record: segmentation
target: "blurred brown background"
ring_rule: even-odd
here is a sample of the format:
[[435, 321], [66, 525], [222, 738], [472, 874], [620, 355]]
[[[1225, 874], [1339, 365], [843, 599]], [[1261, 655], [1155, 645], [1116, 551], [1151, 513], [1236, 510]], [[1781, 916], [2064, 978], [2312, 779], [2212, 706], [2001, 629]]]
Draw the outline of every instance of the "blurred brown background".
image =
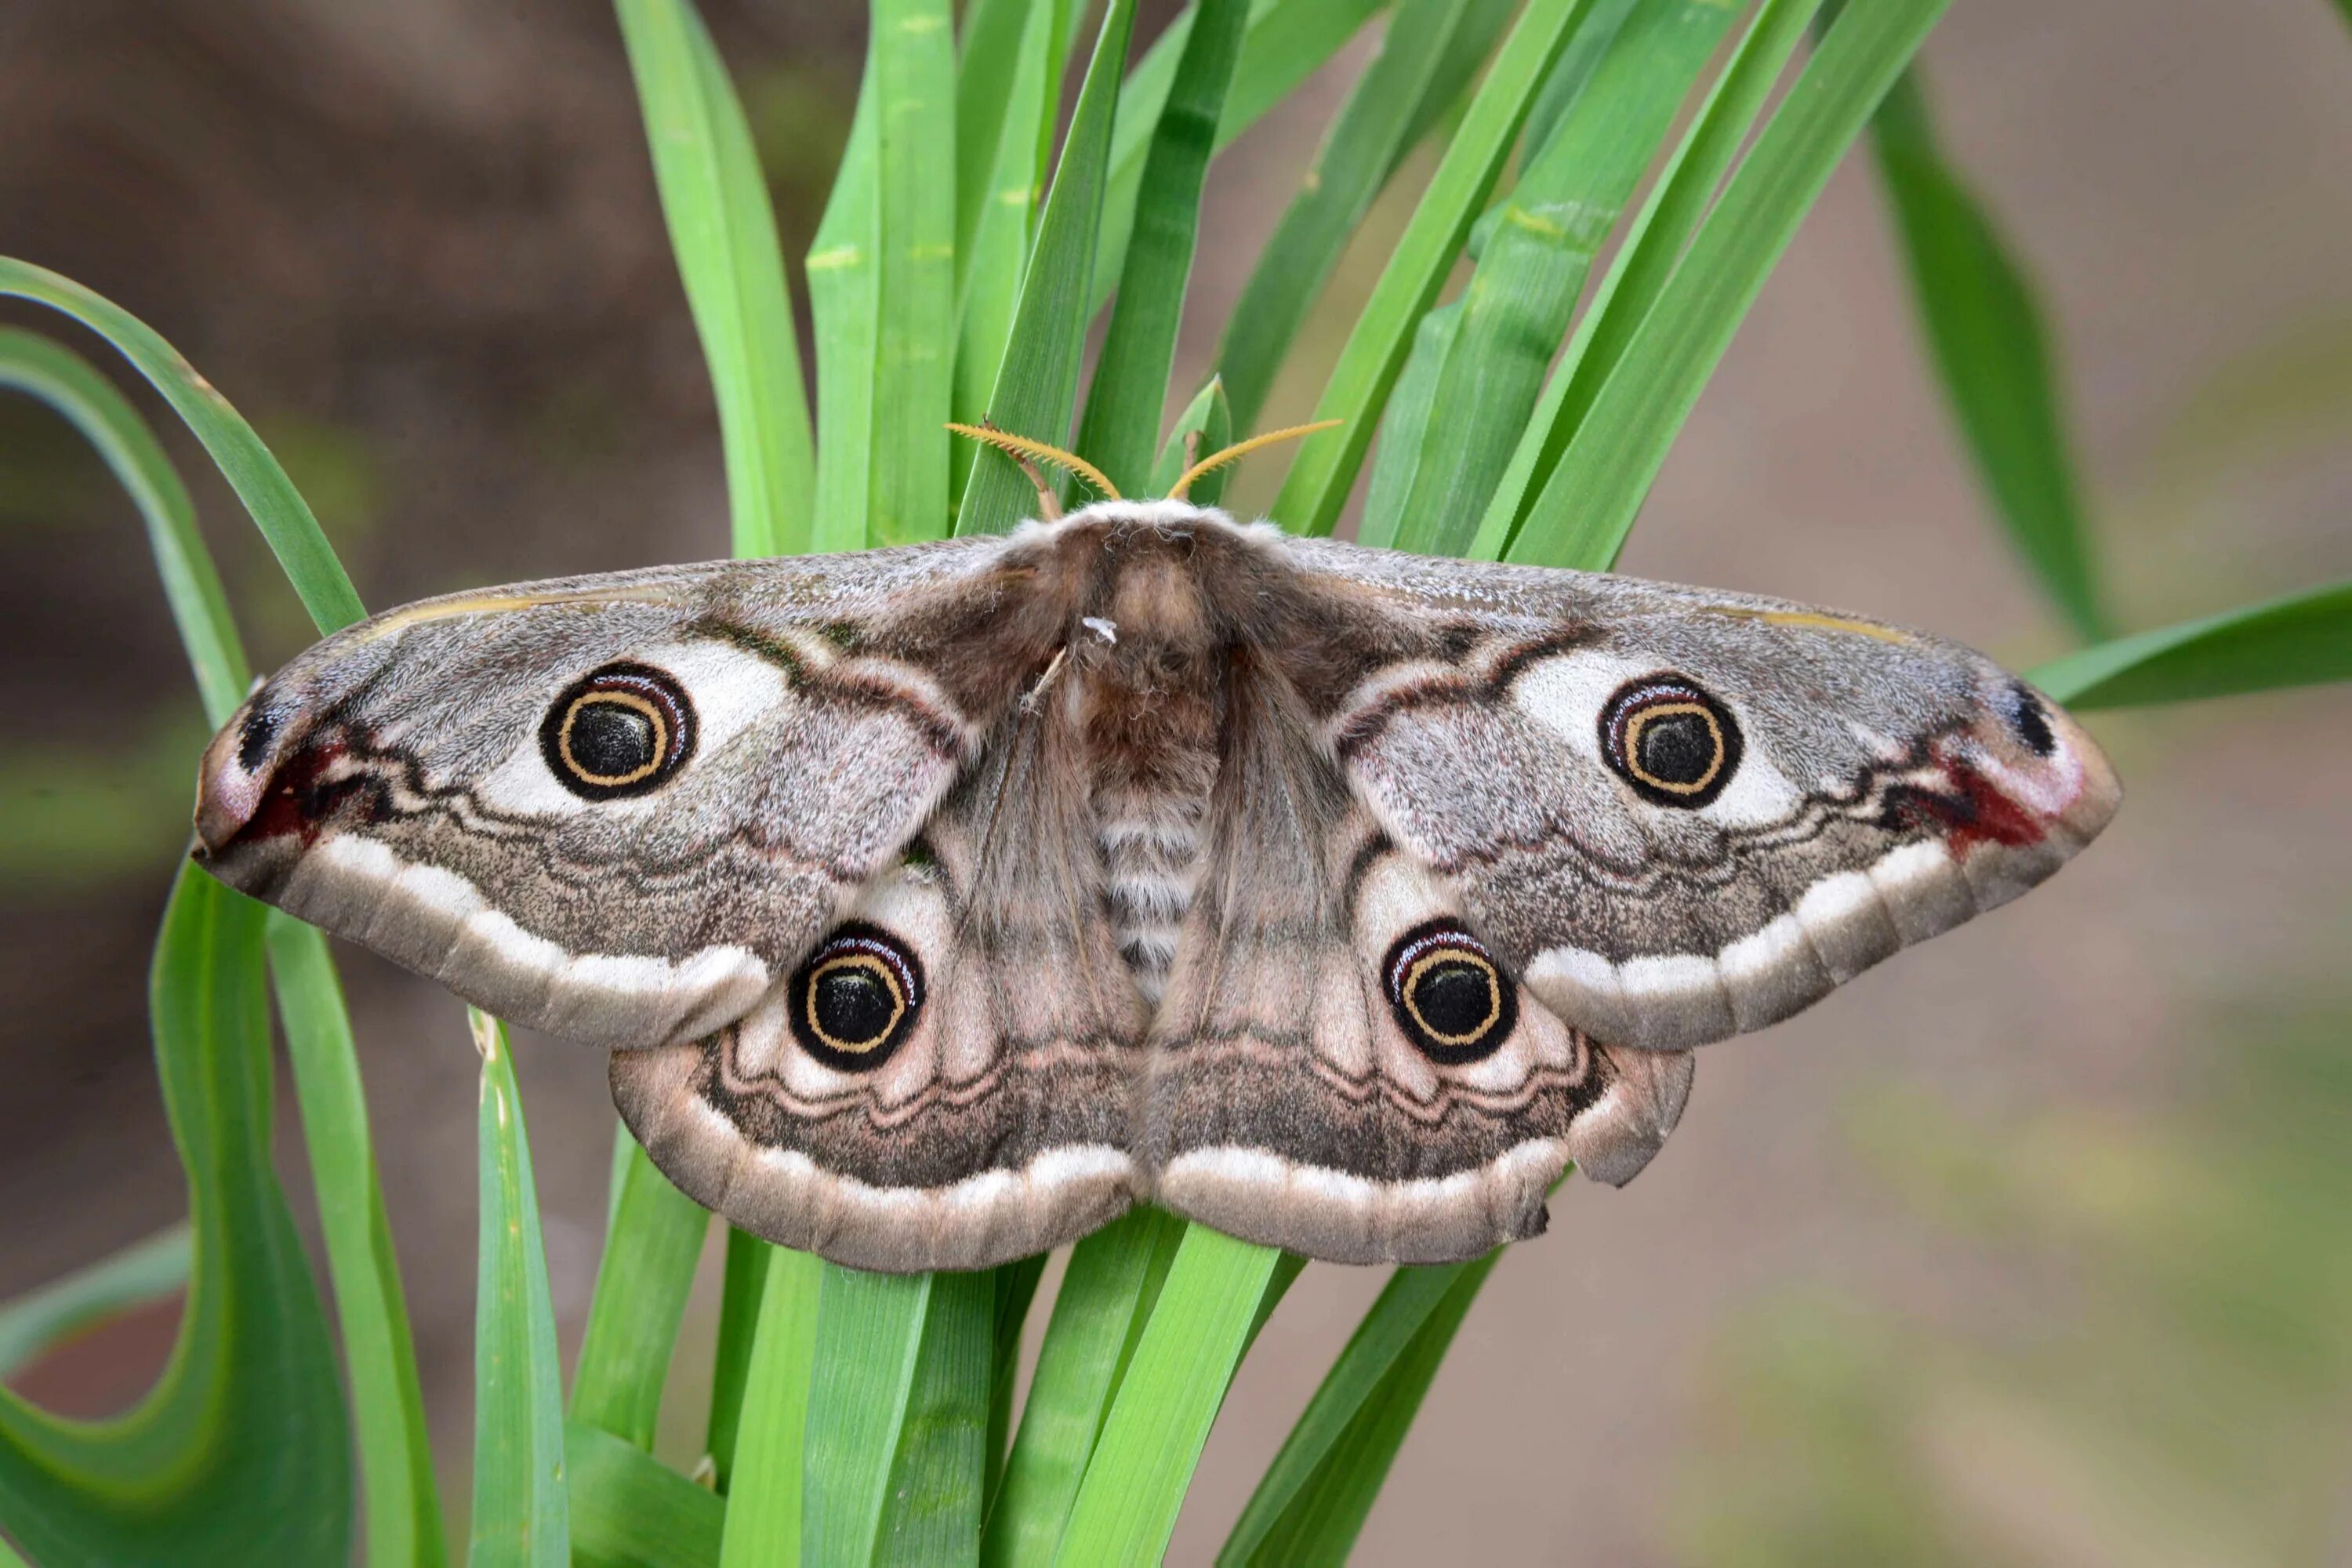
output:
[[[2085, 860], [2025, 903], [1899, 959], [1768, 1037], [1714, 1048], [1674, 1148], [1626, 1193], [1565, 1188], [1549, 1237], [1507, 1258], [1465, 1327], [1362, 1541], [1361, 1562], [2352, 1563], [2352, 699], [2336, 689], [2093, 720], [2130, 785], [2129, 808]], [[663, 236], [616, 28], [601, 5], [442, 0], [16, 0], [0, 10], [0, 247], [96, 287], [163, 331], [254, 421], [310, 497], [372, 605], [471, 584], [723, 554], [724, 500], [711, 400]], [[1955, 8], [1924, 57], [1946, 136], [2037, 276], [2053, 322], [2116, 605], [2137, 627], [2352, 572], [2352, 37], [2323, 0], [1979, 0]], [[148, 1060], [142, 980], [203, 728], [128, 504], [58, 421], [0, 399], [1, 977], [12, 1011], [0, 1074], [0, 1299], [169, 1224], [183, 1204]], [[1870, 171], [1855, 160], [1832, 182], [1687, 427], [1625, 559], [1628, 571], [1843, 605], [1960, 637], [2022, 667], [2060, 650], [2063, 637], [1987, 520], [1923, 364]], [[349, 949], [343, 952], [432, 1414], [461, 1519], [472, 1316], [475, 1058], [453, 999]], [[749, 101], [795, 262], [823, 199], [857, 77], [859, 8], [800, 0], [711, 0], [704, 8]], [[1203, 1562], [1380, 1278], [1318, 1266], [1276, 1314], [1223, 1415], [1173, 1555]], [[559, 1321], [577, 1334], [598, 1249], [612, 1124], [598, 1059], [537, 1038], [520, 1047]], [[1244, 269], [1365, 49], [1363, 40], [1216, 166], [1181, 384], [1193, 385]], [[224, 486], [172, 428], [260, 665], [307, 642], [307, 626]], [[1344, 270], [1268, 420], [1302, 414], [1403, 209], [1391, 200]], [[121, 1404], [152, 1370], [120, 1353], [39, 1387], [91, 1411]], [[1269, 500], [1277, 462], [1247, 476], [1236, 500]], [[677, 1458], [688, 1462], [698, 1413], [677, 1410]], [[707, 1299], [680, 1353], [708, 1353]]]

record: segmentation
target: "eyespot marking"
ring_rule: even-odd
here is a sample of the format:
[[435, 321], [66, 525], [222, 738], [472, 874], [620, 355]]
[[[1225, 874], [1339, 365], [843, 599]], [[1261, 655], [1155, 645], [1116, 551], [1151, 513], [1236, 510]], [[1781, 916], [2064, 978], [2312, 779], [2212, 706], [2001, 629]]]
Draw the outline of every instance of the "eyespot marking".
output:
[[1704, 806], [1718, 796], [1738, 769], [1744, 743], [1737, 721], [1722, 702], [1684, 676], [1665, 672], [1628, 681], [1602, 707], [1599, 720], [1601, 750], [1610, 767], [1644, 799], [1657, 805], [1689, 809]]
[[1392, 945], [1382, 968], [1386, 993], [1398, 1025], [1418, 1049], [1440, 1065], [1464, 1065], [1489, 1057], [1510, 1037], [1517, 1024], [1517, 988], [1485, 946], [1453, 921], [1441, 919], [1412, 928]]
[[692, 756], [697, 740], [693, 706], [675, 679], [649, 666], [618, 662], [598, 668], [565, 689], [550, 707], [541, 728], [541, 753], [551, 773], [571, 792], [592, 801], [643, 795], [668, 781]]
[[878, 927], [854, 921], [838, 928], [795, 973], [789, 983], [790, 1025], [795, 1039], [816, 1061], [840, 1071], [863, 1072], [877, 1067], [889, 1058], [910, 1031], [924, 1000], [921, 963], [905, 942]]

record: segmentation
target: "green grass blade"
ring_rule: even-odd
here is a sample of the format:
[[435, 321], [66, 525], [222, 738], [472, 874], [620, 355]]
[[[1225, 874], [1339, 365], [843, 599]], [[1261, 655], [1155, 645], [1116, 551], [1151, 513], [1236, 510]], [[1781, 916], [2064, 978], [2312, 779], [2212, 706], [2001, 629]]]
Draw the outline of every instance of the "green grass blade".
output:
[[710, 1405], [706, 1427], [706, 1450], [714, 1464], [716, 1489], [727, 1492], [734, 1471], [737, 1443], [768, 1265], [769, 1246], [758, 1237], [730, 1226], [725, 1237], [720, 1309], [713, 1362]]
[[[1364, 544], [1386, 548], [1423, 548], [1402, 541], [1411, 494], [1419, 480], [1426, 445], [1442, 461], [1458, 428], [1448, 419], [1444, 421], [1446, 437], [1432, 442], [1428, 426], [1442, 405], [1438, 398], [1460, 329], [1480, 284], [1476, 273], [1462, 296], [1426, 311], [1416, 327], [1412, 345], [1388, 400], [1375, 449], [1358, 538]], [[1600, 0], [1583, 11], [1536, 100], [1522, 135], [1523, 149], [1545, 146], [1546, 130], [1580, 92], [1632, 7], [1632, 0]], [[1470, 255], [1483, 268], [1485, 249], [1507, 210], [1508, 203], [1488, 210], [1472, 227], [1467, 243]], [[1466, 421], [1461, 426], [1475, 437], [1492, 435], [1483, 425]]]
[[1153, 137], [1120, 281], [1075, 448], [1097, 466], [1124, 494], [1141, 494], [1150, 480], [1197, 237], [1201, 193], [1219, 118], [1238, 58], [1248, 0], [1201, 0]]
[[1428, 426], [1436, 415], [1439, 383], [1462, 324], [1466, 300], [1456, 300], [1427, 310], [1417, 325], [1412, 347], [1391, 393], [1382, 428], [1384, 437], [1374, 451], [1358, 540], [1366, 546], [1402, 549], [1398, 532], [1406, 516], [1405, 500], [1416, 479]]
[[323, 932], [275, 911], [268, 918], [266, 942], [316, 1194], [356, 1427], [365, 1512], [364, 1559], [371, 1563], [438, 1563], [446, 1560], [444, 1528], [411, 1327], [380, 1181], [352, 1026]]
[[[1412, 1331], [1398, 1342], [1381, 1345], [1385, 1363], [1373, 1382], [1339, 1391], [1342, 1398], [1325, 1402], [1346, 1372], [1369, 1371], [1371, 1358], [1353, 1359], [1391, 1296], [1386, 1293], [1317, 1394], [1291, 1437], [1296, 1444], [1312, 1418], [1335, 1416], [1341, 1403], [1353, 1405], [1345, 1422], [1314, 1429], [1313, 1437], [1323, 1449], [1319, 1461], [1297, 1479], [1283, 1509], [1247, 1543], [1239, 1526], [1218, 1559], [1219, 1564], [1343, 1565], [1414, 1417], [1464, 1319], [1501, 1253], [1497, 1250], [1478, 1260], [1441, 1269], [1402, 1269], [1390, 1289], [1423, 1309]], [[1244, 1516], [1243, 1526], [1250, 1525], [1265, 1493], [1264, 1484]], [[1266, 1480], [1283, 1473], [1293, 1448], [1288, 1442]], [[1378, 1324], [1384, 1341], [1404, 1322]], [[1435, 1277], [1404, 1283], [1414, 1274]]]
[[[1021, 287], [1013, 324], [985, 411], [1000, 427], [1042, 440], [1060, 443], [1069, 433], [1088, 317], [1086, 308], [1120, 73], [1134, 17], [1134, 0], [1110, 0], [1094, 47]], [[998, 454], [982, 456], [972, 468], [956, 521], [958, 535], [1007, 531], [1031, 510], [1032, 491], [1015, 464]]]
[[[1568, 38], [1583, 0], [1530, 0], [1507, 37], [1347, 341], [1318, 402], [1314, 417], [1343, 419], [1344, 427], [1305, 445], [1286, 478], [1271, 514], [1295, 533], [1327, 535], [1338, 520], [1421, 318], [1430, 309], [1512, 146], [1532, 100]], [[1234, 397], [1236, 423], [1245, 426], [1242, 399]]]
[[[1194, 459], [1193, 452], [1205, 456], [1233, 443], [1230, 405], [1220, 378], [1213, 376], [1179, 416], [1154, 467], [1148, 493], [1163, 497]], [[1224, 468], [1203, 476], [1192, 485], [1189, 498], [1202, 506], [1217, 505], [1232, 470]], [[1188, 447], [1188, 437], [1199, 437]]]
[[574, 1422], [565, 1427], [565, 1463], [574, 1568], [710, 1568], [719, 1562], [724, 1506], [714, 1494], [664, 1466], [643, 1450], [603, 1430]]
[[1076, 1564], [1158, 1562], [1164, 1553], [1186, 1490], [1229, 1382], [1253, 1334], [1259, 1302], [1283, 1255], [1192, 1226], [1185, 1233], [1098, 1441], [1054, 1561]]
[[166, 909], [151, 978], [151, 1009], [163, 1099], [188, 1182], [194, 1257], [179, 1334], [162, 1378], [131, 1413], [104, 1422], [61, 1421], [0, 1388], [0, 1527], [36, 1561], [54, 1564], [181, 1562], [340, 1563], [351, 1551], [352, 1511], [349, 1434], [326, 1317], [271, 1163], [271, 1061], [262, 952], [263, 909], [184, 864]]
[[830, 196], [806, 258], [817, 372], [816, 489], [811, 548], [823, 552], [859, 548], [866, 542], [874, 408], [873, 366], [878, 350], [877, 179], [877, 96], [870, 57], [853, 122]]
[[983, 1528], [989, 1508], [999, 1492], [1012, 1430], [1012, 1412], [1025, 1321], [1041, 1281], [1046, 1257], [1039, 1254], [1002, 1265], [992, 1270], [993, 1291], [991, 1384], [983, 1471]]
[[1346, 1429], [1396, 1364], [1469, 1264], [1396, 1269], [1292, 1428], [1234, 1526], [1220, 1556], [1225, 1562], [1247, 1561], [1339, 1443]]
[[572, 1423], [599, 1428], [647, 1450], [652, 1445], [665, 1382], [709, 1227], [709, 1213], [677, 1190], [640, 1149], [633, 1144], [622, 1167], [620, 1193], [600, 1265], [574, 1373], [571, 1410]]
[[2345, 581], [2225, 613], [2119, 638], [2067, 655], [2032, 672], [2035, 684], [2069, 707], [2089, 709], [2181, 701], [2352, 679], [2352, 581]]
[[[1559, 105], [1555, 131], [1526, 164], [1508, 199], [1485, 220], [1475, 271], [1461, 301], [1462, 317], [1435, 376], [1430, 406], [1443, 413], [1415, 425], [1392, 408], [1381, 441], [1410, 452], [1412, 476], [1391, 520], [1367, 509], [1366, 529], [1392, 536], [1401, 550], [1457, 555], [1471, 544], [1482, 514], [1507, 468], [1598, 255], [1736, 13], [1719, 0], [1675, 0], [1637, 7], [1618, 25], [1608, 5], [1596, 7], [1576, 41], [1596, 34], [1602, 50], [1589, 77]], [[1574, 47], [1554, 79], [1570, 79]]]
[[1872, 145], [1893, 210], [1925, 335], [1962, 435], [1996, 512], [2041, 584], [2079, 636], [2092, 640], [2110, 635], [2100, 602], [2094, 556], [2073, 467], [2046, 332], [2031, 287], [1981, 203], [1941, 150], [1916, 72], [1906, 72], [1887, 93], [1872, 121]]
[[[1327, 62], [1388, 0], [1254, 0], [1238, 62], [1219, 121], [1212, 153], [1221, 152]], [[1192, 6], [1175, 16], [1129, 75], [1115, 128], [1089, 307], [1090, 317], [1108, 298], [1121, 274], [1150, 145], [1197, 11]]]
[[[1580, 317], [1502, 479], [1497, 484], [1474, 541], [1465, 553], [1476, 559], [1500, 560], [1517, 531], [1528, 503], [1543, 486], [1663, 288], [1799, 43], [1822, 0], [1762, 0], [1752, 22], [1661, 172], [1622, 240], [1616, 257]], [[1596, 564], [1559, 560], [1557, 564]]]
[[804, 1436], [814, 1374], [821, 1287], [825, 1266], [815, 1256], [758, 1243], [765, 1266], [729, 1489], [720, 1560], [723, 1568], [790, 1568], [802, 1561], [805, 1484]]
[[55, 1345], [123, 1313], [176, 1297], [187, 1288], [193, 1258], [193, 1234], [182, 1221], [88, 1266], [0, 1304], [0, 1378], [6, 1377]]
[[[986, 84], [984, 95], [1003, 100], [1004, 125], [985, 186], [986, 200], [976, 221], [970, 256], [958, 253], [963, 279], [959, 296], [953, 407], [955, 420], [970, 425], [985, 416], [1013, 325], [1045, 171], [1070, 34], [1067, 13], [1072, 0], [1037, 0], [1029, 9], [1007, 85]], [[975, 444], [960, 441], [950, 446], [950, 489], [959, 506], [979, 453]]]
[[982, 1555], [984, 1563], [1012, 1565], [1052, 1561], [1100, 1432], [1186, 1230], [1185, 1223], [1162, 1210], [1138, 1208], [1074, 1247], [1054, 1308], [999, 1496], [989, 1518]]
[[1402, 159], [1443, 110], [1458, 97], [1509, 16], [1510, 5], [1492, 0], [1402, 0], [1389, 22], [1381, 50], [1349, 93], [1234, 306], [1216, 359], [1239, 430], [1251, 430], [1295, 336], [1360, 224]]
[[884, 545], [940, 538], [949, 527], [948, 476], [955, 271], [954, 52], [950, 0], [872, 0], [870, 58], [877, 100], [877, 324], [867, 543]]
[[1940, 15], [1949, 0], [1875, 0], [1849, 6], [1832, 27], [1764, 130], [1637, 332], [1542, 490], [1508, 552], [1508, 559], [1547, 564], [1613, 561], [1675, 434], [1775, 263], [1837, 163]]
[[826, 1265], [824, 1275], [806, 1430], [803, 1555], [824, 1564], [964, 1559], [978, 1549], [994, 1286], [988, 1274], [889, 1276]]
[[978, 1552], [985, 1499], [986, 1444], [995, 1383], [997, 1282], [992, 1271], [933, 1274], [931, 1301], [893, 1463], [877, 1541], [877, 1560], [888, 1563], [971, 1562]]
[[614, 0], [636, 88], [663, 212], [712, 382], [719, 416], [736, 555], [799, 553], [808, 548], [814, 493], [814, 456], [796, 334], [775, 219], [747, 121], [711, 39], [688, 0]]
[[26, 299], [60, 310], [102, 335], [160, 392], [205, 447], [269, 544], [301, 601], [321, 631], [332, 631], [359, 619], [363, 612], [355, 591], [308, 507], [277, 460], [227, 401], [152, 329], [103, 297], [53, 272], [0, 256], [0, 295]]
[[225, 721], [244, 698], [250, 672], [216, 569], [197, 531], [193, 503], [173, 466], [146, 423], [119, 391], [78, 353], [41, 335], [17, 329], [0, 329], [0, 386], [13, 387], [45, 402], [68, 420], [98, 453], [141, 512], [165, 594], [189, 659], [207, 720], [215, 726]]
[[954, 272], [958, 295], [961, 299], [970, 271], [974, 240], [993, 192], [993, 184], [1008, 127], [1017, 123], [1016, 93], [1008, 89], [1021, 69], [1029, 27], [1041, 11], [1050, 19], [1057, 0], [972, 0], [964, 8], [956, 52]]
[[476, 1409], [473, 1498], [467, 1561], [470, 1568], [562, 1568], [570, 1558], [562, 1394], [553, 1316], [528, 1142], [510, 1051], [502, 1024], [469, 1008], [473, 1037], [483, 1062], [478, 1121], [480, 1190], [476, 1333]]

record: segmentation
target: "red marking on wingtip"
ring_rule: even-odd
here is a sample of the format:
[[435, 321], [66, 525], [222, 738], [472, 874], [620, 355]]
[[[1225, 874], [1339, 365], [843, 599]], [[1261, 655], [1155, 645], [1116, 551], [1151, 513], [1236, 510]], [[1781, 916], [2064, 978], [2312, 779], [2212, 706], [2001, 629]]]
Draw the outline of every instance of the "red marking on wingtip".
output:
[[1899, 812], [1940, 832], [1954, 859], [1963, 858], [1979, 844], [1993, 843], [2008, 847], [2021, 847], [2041, 842], [2047, 836], [2048, 821], [2003, 792], [1969, 762], [1941, 752], [1938, 759], [1952, 788], [1943, 791], [1921, 789], [1911, 792], [1897, 808]]
[[327, 770], [345, 754], [345, 745], [340, 740], [314, 747], [303, 747], [281, 763], [270, 778], [261, 804], [236, 837], [246, 840], [298, 835], [305, 850], [314, 846], [323, 820], [360, 781], [355, 779], [330, 781], [322, 778]]

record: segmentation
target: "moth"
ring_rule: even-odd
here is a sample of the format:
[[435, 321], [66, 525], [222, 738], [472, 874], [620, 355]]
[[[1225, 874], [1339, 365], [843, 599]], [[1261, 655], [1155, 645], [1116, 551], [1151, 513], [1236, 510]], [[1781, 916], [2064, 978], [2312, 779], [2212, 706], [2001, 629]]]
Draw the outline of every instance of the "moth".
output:
[[1249, 1240], [1344, 1263], [1454, 1261], [1543, 1230], [1546, 1194], [1568, 1166], [1622, 1184], [1659, 1151], [1690, 1093], [1694, 1047], [1785, 1018], [1872, 964], [2039, 883], [2105, 826], [2120, 799], [2110, 764], [2066, 713], [1983, 657], [1932, 636], [1776, 601], [1601, 574], [1412, 556], [1246, 523], [1183, 499], [1190, 474], [1168, 500], [1108, 499], [1000, 534], [826, 557], [730, 562], [561, 579], [421, 601], [329, 637], [258, 687], [203, 756], [194, 858], [228, 884], [373, 949], [506, 1018], [607, 1050], [619, 1114], [674, 1183], [741, 1228], [849, 1266], [893, 1271], [982, 1268], [1072, 1240], [1143, 1200]]

